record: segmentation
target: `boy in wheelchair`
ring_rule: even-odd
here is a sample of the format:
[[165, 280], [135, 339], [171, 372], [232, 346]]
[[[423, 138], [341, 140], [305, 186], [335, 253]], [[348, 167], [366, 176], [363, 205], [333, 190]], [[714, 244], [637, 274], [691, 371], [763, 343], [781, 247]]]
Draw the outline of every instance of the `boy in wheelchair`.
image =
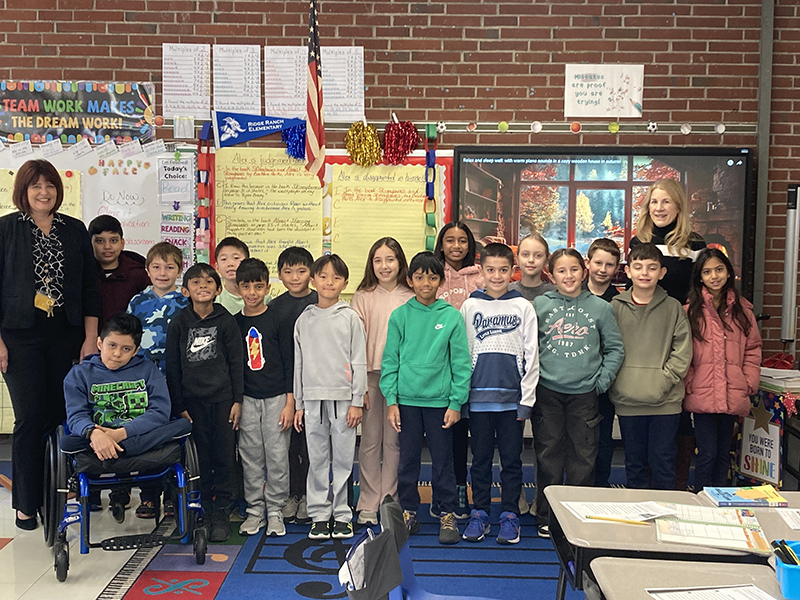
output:
[[[64, 380], [68, 430], [72, 433], [61, 438], [61, 447], [64, 452], [75, 453], [91, 450], [104, 469], [113, 473], [116, 459], [140, 455], [175, 438], [191, 433], [191, 422], [183, 417], [170, 422], [171, 405], [165, 377], [154, 363], [148, 360], [139, 352], [143, 331], [142, 325], [137, 317], [122, 312], [111, 317], [104, 325], [97, 342], [99, 353], [86, 357], [82, 363], [74, 366]], [[124, 520], [124, 508], [129, 498], [129, 489], [119, 488], [111, 491], [111, 508], [118, 521]]]

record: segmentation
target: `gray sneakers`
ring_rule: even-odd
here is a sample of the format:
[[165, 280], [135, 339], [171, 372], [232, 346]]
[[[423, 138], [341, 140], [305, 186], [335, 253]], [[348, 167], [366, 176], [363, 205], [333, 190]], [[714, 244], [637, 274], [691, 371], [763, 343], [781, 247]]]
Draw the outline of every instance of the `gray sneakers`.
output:
[[367, 510], [360, 511], [357, 520], [358, 525], [370, 525], [374, 526], [378, 525], [378, 516], [376, 512]]
[[286, 531], [282, 515], [273, 515], [268, 517], [266, 536], [276, 536], [280, 537], [285, 535]]
[[295, 520], [298, 507], [299, 501], [296, 497], [291, 496], [285, 500], [284, 505], [281, 511], [283, 519], [285, 523], [293, 523]]
[[303, 525], [306, 524], [311, 523], [311, 519], [308, 514], [306, 496], [302, 496], [298, 502], [295, 518], [295, 523]]
[[239, 529], [240, 534], [245, 535], [256, 535], [266, 524], [266, 519], [262, 516], [258, 516], [249, 514], [245, 520], [241, 525]]

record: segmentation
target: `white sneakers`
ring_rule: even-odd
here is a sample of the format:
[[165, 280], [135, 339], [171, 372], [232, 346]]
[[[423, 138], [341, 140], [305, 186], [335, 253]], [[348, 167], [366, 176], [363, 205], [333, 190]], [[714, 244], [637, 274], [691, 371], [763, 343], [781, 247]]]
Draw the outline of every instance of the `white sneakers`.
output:
[[245, 535], [255, 535], [267, 524], [266, 520], [263, 516], [259, 516], [248, 514], [247, 518], [241, 525], [239, 529], [240, 534]]
[[273, 515], [268, 517], [266, 536], [285, 536], [286, 531], [282, 515]]

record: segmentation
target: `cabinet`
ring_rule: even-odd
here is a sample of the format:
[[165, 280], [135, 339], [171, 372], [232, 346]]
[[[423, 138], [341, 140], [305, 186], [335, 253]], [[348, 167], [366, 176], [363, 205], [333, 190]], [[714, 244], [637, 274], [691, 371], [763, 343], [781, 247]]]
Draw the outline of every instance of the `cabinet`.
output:
[[478, 242], [488, 237], [492, 241], [500, 241], [505, 242], [505, 227], [503, 222], [502, 207], [500, 200], [500, 191], [503, 185], [501, 180], [474, 163], [467, 163], [465, 167], [465, 186], [464, 195], [460, 203], [460, 217], [469, 228]]

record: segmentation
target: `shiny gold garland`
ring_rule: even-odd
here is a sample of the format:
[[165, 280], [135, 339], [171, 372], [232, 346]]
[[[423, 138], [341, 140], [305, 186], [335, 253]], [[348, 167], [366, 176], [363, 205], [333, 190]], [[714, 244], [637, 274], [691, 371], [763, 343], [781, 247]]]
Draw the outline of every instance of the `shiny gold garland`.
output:
[[377, 130], [374, 125], [365, 123], [360, 120], [352, 124], [346, 135], [345, 140], [346, 148], [349, 155], [353, 162], [359, 166], [366, 167], [372, 166], [379, 162], [381, 158], [381, 152], [380, 139]]

